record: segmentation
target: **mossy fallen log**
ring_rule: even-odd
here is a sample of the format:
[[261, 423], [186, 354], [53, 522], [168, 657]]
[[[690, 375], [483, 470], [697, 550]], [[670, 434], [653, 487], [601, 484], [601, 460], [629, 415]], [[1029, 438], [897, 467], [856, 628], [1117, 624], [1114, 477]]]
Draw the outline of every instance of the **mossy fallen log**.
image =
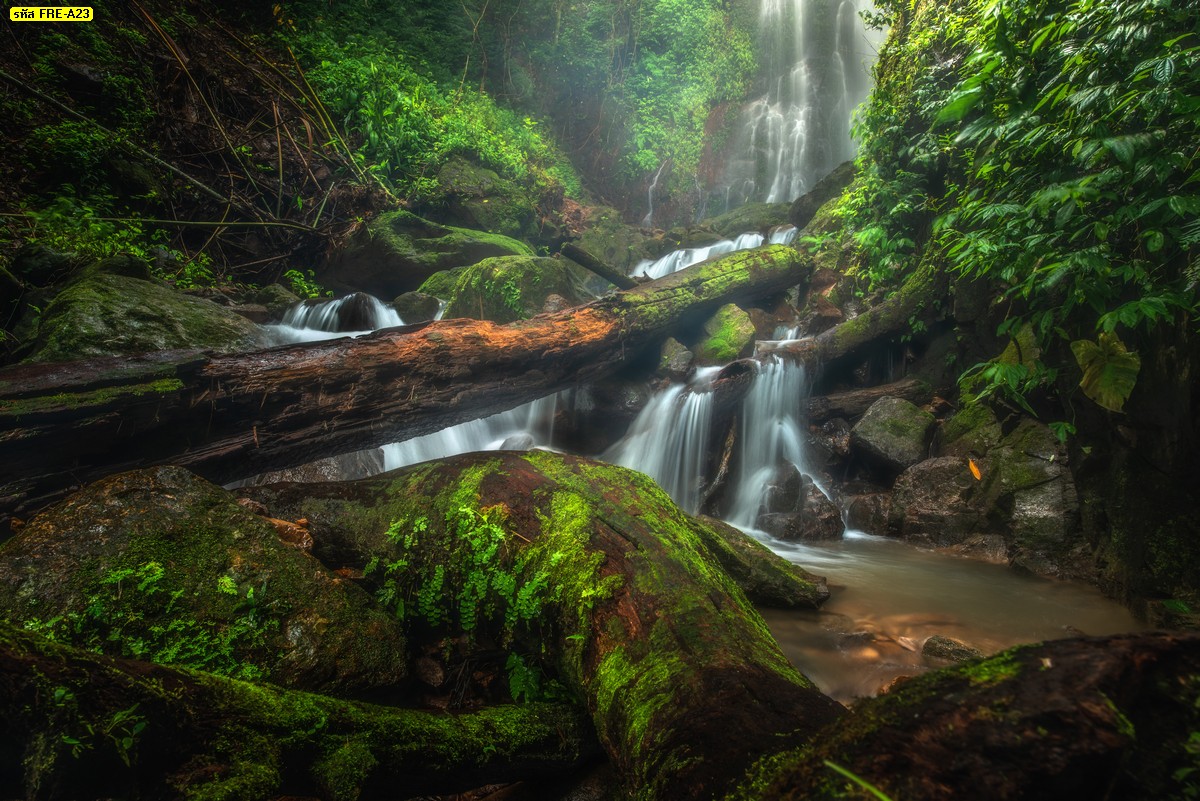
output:
[[596, 741], [584, 711], [569, 704], [538, 703], [495, 707], [463, 714], [403, 709], [349, 701], [239, 681], [200, 672], [101, 656], [63, 645], [0, 622], [0, 790], [5, 796], [42, 799], [117, 798], [257, 799], [286, 794], [344, 801], [362, 798], [405, 798], [427, 793], [453, 793], [493, 782], [566, 772], [597, 755]]
[[0, 370], [0, 443], [6, 458], [0, 461], [0, 517], [43, 504], [76, 486], [114, 472], [167, 462], [180, 464], [211, 480], [225, 482], [334, 455], [406, 439], [504, 410], [571, 385], [605, 377], [680, 325], [700, 320], [728, 302], [773, 292], [804, 281], [810, 268], [791, 247], [773, 246], [735, 253], [578, 308], [507, 325], [471, 320], [455, 320], [393, 329], [354, 339], [279, 348], [228, 357], [176, 352], [133, 358], [22, 366]]

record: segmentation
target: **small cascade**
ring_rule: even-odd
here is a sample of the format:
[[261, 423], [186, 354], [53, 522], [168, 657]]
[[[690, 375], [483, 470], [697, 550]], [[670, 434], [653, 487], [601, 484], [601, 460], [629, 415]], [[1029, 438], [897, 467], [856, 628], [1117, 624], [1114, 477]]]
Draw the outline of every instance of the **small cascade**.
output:
[[652, 477], [682, 509], [691, 513], [698, 513], [712, 417], [714, 394], [711, 390], [713, 380], [720, 371], [719, 367], [701, 368], [687, 385], [673, 385], [655, 395], [639, 415], [624, 438], [609, 449], [602, 457], [605, 461], [635, 469]]
[[[780, 464], [790, 464], [806, 476], [803, 451], [803, 433], [800, 423], [800, 407], [809, 392], [804, 367], [788, 359], [771, 357], [757, 363], [757, 375], [742, 405], [738, 443], [738, 470], [731, 492], [732, 504], [726, 518], [731, 524], [746, 530], [755, 529], [769, 487]], [[827, 489], [817, 486], [828, 496]]]
[[499, 450], [526, 450], [537, 447], [548, 447], [551, 443], [558, 396], [554, 394], [486, 418], [471, 421], [423, 436], [383, 446], [384, 469], [391, 470], [422, 462], [476, 451]]
[[335, 300], [301, 302], [289, 310], [280, 324], [267, 327], [281, 343], [313, 342], [345, 336], [358, 336], [378, 329], [404, 325], [404, 321], [393, 308], [374, 297], [361, 292], [351, 294]]
[[648, 211], [641, 224], [646, 228], [653, 228], [654, 198], [654, 194], [663, 171], [669, 162], [669, 160], [664, 160], [660, 165], [648, 189]]
[[759, 19], [759, 51], [762, 55], [767, 92], [744, 109], [731, 156], [719, 192], [725, 195], [728, 208], [752, 201], [789, 202], [805, 192], [840, 163], [854, 156], [854, 145], [850, 135], [850, 117], [855, 108], [866, 98], [870, 85], [869, 67], [877, 44], [875, 33], [867, 30], [857, 14], [866, 0], [762, 0]]
[[744, 233], [733, 239], [722, 240], [705, 247], [683, 249], [674, 251], [655, 261], [642, 260], [634, 268], [631, 275], [657, 279], [717, 256], [761, 246], [765, 244], [792, 244], [798, 232], [794, 226], [784, 225], [773, 229], [766, 238], [756, 232]]

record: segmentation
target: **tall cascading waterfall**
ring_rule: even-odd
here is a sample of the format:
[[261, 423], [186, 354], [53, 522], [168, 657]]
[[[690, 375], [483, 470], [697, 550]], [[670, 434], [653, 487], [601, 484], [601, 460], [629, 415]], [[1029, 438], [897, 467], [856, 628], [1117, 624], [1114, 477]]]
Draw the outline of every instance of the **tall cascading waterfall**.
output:
[[655, 395], [632, 424], [627, 434], [601, 457], [606, 461], [635, 469], [652, 477], [682, 509], [691, 513], [699, 511], [714, 399], [712, 381], [721, 368], [700, 368], [687, 385], [675, 384]]
[[871, 86], [870, 71], [878, 41], [876, 33], [867, 30], [858, 13], [870, 6], [869, 0], [762, 0], [759, 22], [759, 47], [767, 92], [744, 108], [724, 176], [715, 193], [724, 198], [726, 209], [751, 201], [788, 202], [804, 193], [839, 164], [853, 157], [855, 149], [850, 133], [851, 113], [866, 97]]

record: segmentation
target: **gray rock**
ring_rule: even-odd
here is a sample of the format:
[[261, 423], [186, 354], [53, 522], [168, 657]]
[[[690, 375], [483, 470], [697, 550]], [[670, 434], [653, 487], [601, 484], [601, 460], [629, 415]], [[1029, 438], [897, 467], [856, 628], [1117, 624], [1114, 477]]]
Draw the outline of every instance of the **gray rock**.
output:
[[[791, 541], [823, 541], [840, 539], [845, 531], [839, 508], [831, 501], [806, 477], [797, 475], [800, 481], [793, 482], [786, 479], [768, 491], [768, 511], [760, 515], [758, 524], [761, 529], [780, 539]], [[770, 511], [771, 506], [785, 507], [790, 504], [799, 507], [794, 511]]]
[[301, 302], [301, 298], [279, 283], [273, 283], [259, 289], [253, 297], [253, 301], [266, 307], [270, 312], [273, 320], [281, 320], [289, 309]]
[[660, 352], [659, 371], [667, 377], [675, 381], [686, 381], [691, 375], [695, 367], [695, 357], [691, 350], [674, 338], [668, 338], [663, 344]]
[[851, 444], [854, 450], [868, 461], [895, 473], [916, 464], [927, 456], [929, 435], [935, 420], [931, 414], [900, 398], [886, 397], [874, 402], [851, 431]]
[[435, 318], [441, 306], [441, 301], [433, 295], [415, 291], [405, 293], [395, 298], [392, 302], [392, 306], [406, 324], [415, 324], [429, 321]]
[[856, 495], [847, 498], [846, 503], [847, 526], [852, 529], [862, 531], [876, 535], [886, 535], [888, 531], [888, 520], [891, 507], [891, 494], [886, 492], [879, 492]]
[[942, 457], [921, 462], [905, 470], [897, 479], [893, 489], [889, 519], [889, 532], [903, 539], [930, 546], [946, 546], [957, 545], [976, 535], [988, 533], [987, 509], [989, 505], [983, 489], [970, 472], [966, 459], [958, 457]]
[[964, 662], [984, 657], [983, 652], [961, 641], [940, 635], [933, 635], [927, 639], [922, 648], [922, 655], [931, 658], [959, 662]]

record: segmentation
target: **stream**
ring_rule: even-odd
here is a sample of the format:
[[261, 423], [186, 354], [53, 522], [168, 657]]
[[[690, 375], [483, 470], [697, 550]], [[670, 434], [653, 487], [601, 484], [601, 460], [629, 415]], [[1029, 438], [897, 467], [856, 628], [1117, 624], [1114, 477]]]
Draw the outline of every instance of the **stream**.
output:
[[[1127, 609], [1086, 585], [1029, 576], [1000, 565], [912, 546], [899, 541], [848, 530], [841, 540], [817, 543], [784, 542], [753, 528], [771, 475], [778, 464], [791, 464], [807, 476], [800, 410], [808, 390], [803, 367], [780, 359], [760, 360], [754, 381], [740, 408], [738, 469], [732, 478], [727, 521], [759, 539], [776, 553], [828, 579], [832, 596], [820, 611], [763, 610], [764, 617], [788, 658], [826, 693], [843, 702], [874, 694], [898, 676], [911, 676], [948, 663], [921, 656], [923, 642], [933, 634], [954, 638], [989, 654], [1020, 643], [1086, 634], [1095, 636], [1143, 629]], [[687, 384], [675, 383], [656, 391], [623, 436], [598, 458], [649, 473], [687, 512], [699, 511], [705, 455], [710, 443], [711, 386], [718, 368], [700, 368]], [[388, 470], [471, 451], [553, 447], [555, 413], [578, 397], [567, 390], [486, 418], [382, 447], [382, 466]], [[351, 332], [332, 332], [349, 299], [299, 307], [272, 331], [278, 341], [293, 342], [358, 335], [369, 329], [401, 324], [393, 311], [371, 297], [358, 296], [359, 322]], [[744, 236], [721, 245], [717, 252], [760, 245], [764, 238]], [[671, 270], [687, 266], [689, 259], [670, 254]], [[818, 488], [829, 498], [836, 495], [816, 479]]]

